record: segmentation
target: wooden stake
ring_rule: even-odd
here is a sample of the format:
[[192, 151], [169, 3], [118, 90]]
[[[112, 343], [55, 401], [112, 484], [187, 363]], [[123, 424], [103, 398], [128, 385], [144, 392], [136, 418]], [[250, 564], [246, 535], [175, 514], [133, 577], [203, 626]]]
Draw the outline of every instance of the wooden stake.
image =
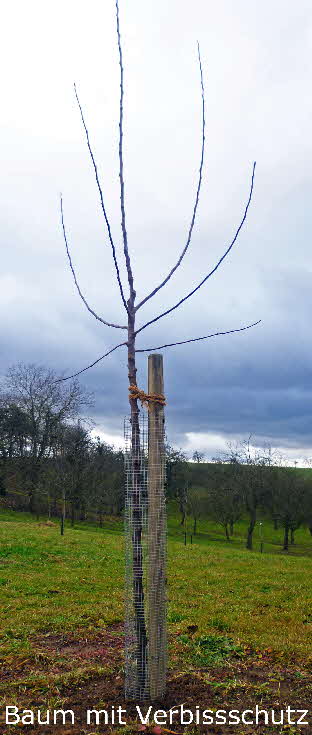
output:
[[[149, 405], [149, 436], [148, 459], [148, 666], [149, 688], [150, 697], [152, 701], [161, 699], [165, 693], [166, 663], [166, 600], [165, 585], [166, 535], [164, 477], [165, 464], [164, 449], [164, 407], [152, 401]], [[151, 354], [148, 358], [148, 393], [164, 394], [163, 378], [163, 359], [161, 354]]]

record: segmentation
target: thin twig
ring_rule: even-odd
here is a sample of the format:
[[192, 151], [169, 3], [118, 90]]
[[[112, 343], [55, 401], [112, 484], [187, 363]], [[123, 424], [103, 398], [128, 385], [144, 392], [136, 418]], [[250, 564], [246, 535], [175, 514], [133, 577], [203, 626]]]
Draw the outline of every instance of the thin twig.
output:
[[74, 374], [57, 380], [54, 382], [63, 382], [77, 376], [91, 368], [103, 359], [109, 355], [113, 352], [118, 348], [122, 346], [127, 345], [127, 342], [123, 342], [116, 345], [111, 349], [92, 363], [87, 366]]
[[222, 256], [214, 267], [202, 280], [195, 288], [173, 306], [160, 314], [156, 317], [150, 320], [139, 329], [136, 331], [136, 335], [151, 324], [170, 313], [177, 308], [201, 288], [202, 285], [214, 274], [230, 251], [235, 243], [246, 219], [248, 210], [251, 200], [253, 191], [256, 162], [254, 162], [253, 167], [249, 197], [245, 209], [243, 217], [232, 241]]
[[[178, 342], [161, 345], [157, 347], [141, 349], [135, 349], [135, 352], [150, 352], [172, 346], [175, 346], [192, 342], [204, 340], [212, 337], [234, 333], [244, 331], [253, 327], [259, 324], [263, 320], [259, 320], [256, 322], [241, 328], [219, 332], [196, 338], [185, 340]], [[83, 369], [70, 376], [63, 378], [59, 379], [54, 382], [60, 382], [68, 380], [79, 375], [87, 370], [91, 368], [103, 359], [114, 351], [119, 347], [127, 345], [127, 342], [122, 342], [117, 345], [113, 348], [97, 359], [92, 363]]]
[[199, 171], [199, 176], [194, 206], [186, 243], [178, 260], [165, 279], [148, 295], [136, 306], [136, 311], [140, 308], [162, 288], [170, 279], [180, 265], [187, 251], [191, 241], [198, 206], [202, 180], [202, 176], [204, 160], [205, 144], [205, 97], [202, 67], [199, 43], [197, 43], [198, 49], [198, 55], [200, 74], [202, 105], [202, 136], [201, 157]]
[[119, 55], [120, 77], [120, 104], [119, 127], [119, 168], [120, 190], [121, 221], [122, 233], [123, 237], [124, 251], [130, 291], [130, 297], [135, 295], [134, 289], [133, 276], [128, 246], [128, 239], [126, 226], [125, 203], [125, 191], [123, 169], [123, 108], [124, 86], [124, 73], [122, 52], [119, 15], [119, 7], [118, 0], [116, 0], [116, 13], [117, 35]]
[[135, 352], [150, 352], [172, 346], [174, 346], [207, 339], [215, 336], [224, 335], [232, 333], [239, 332], [249, 329], [259, 324], [262, 320], [258, 320], [257, 322], [251, 324], [244, 327], [231, 330], [228, 330], [223, 332], [219, 332], [196, 338], [185, 340], [178, 342], [165, 344], [157, 347], [142, 349], [136, 349]]
[[112, 236], [111, 229], [106, 210], [104, 203], [103, 193], [99, 178], [97, 167], [92, 149], [91, 147], [88, 130], [86, 125], [82, 109], [79, 99], [76, 87], [74, 83], [74, 90], [82, 121], [86, 136], [87, 144], [94, 170], [97, 185], [100, 197], [101, 206], [107, 228], [109, 239], [111, 245], [118, 283], [121, 296], [126, 311], [128, 311], [126, 300], [124, 294], [120, 276], [119, 267], [117, 261], [115, 245]]
[[122, 329], [127, 329], [127, 325], [119, 325], [114, 323], [110, 323], [98, 315], [89, 305], [81, 291], [80, 287], [77, 280], [69, 249], [64, 220], [63, 206], [63, 202], [62, 195], [60, 195], [61, 211], [61, 215], [62, 227], [65, 244], [70, 267], [74, 280], [76, 287], [80, 297], [88, 310], [95, 318], [104, 324], [110, 327]]

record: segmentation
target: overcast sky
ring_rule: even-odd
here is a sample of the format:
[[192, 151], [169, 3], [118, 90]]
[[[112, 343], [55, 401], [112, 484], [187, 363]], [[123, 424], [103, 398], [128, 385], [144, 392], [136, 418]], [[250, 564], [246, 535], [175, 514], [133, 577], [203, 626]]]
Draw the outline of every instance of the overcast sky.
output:
[[[172, 267], [185, 243], [195, 197], [201, 145], [201, 101], [196, 41], [200, 42], [206, 93], [206, 152], [204, 177], [194, 235], [183, 265], [160, 294], [140, 311], [140, 324], [184, 295], [212, 268], [231, 240], [243, 214], [249, 192], [253, 160], [257, 161], [254, 195], [241, 237], [220, 269], [192, 299], [140, 335], [138, 347], [149, 347], [239, 327], [262, 319], [254, 329], [164, 351], [167, 430], [169, 441], [190, 451], [198, 447], [213, 456], [230, 441], [253, 434], [255, 443], [268, 442], [287, 451], [290, 458], [312, 453], [312, 378], [311, 134], [312, 8], [310, 0], [261, 0], [217, 0], [119, 0], [125, 72], [124, 157], [128, 233], [138, 299], [147, 294]], [[76, 292], [66, 258], [60, 223], [59, 195], [62, 190], [69, 241], [81, 288], [93, 308], [105, 319], [122, 322], [125, 318], [114, 278], [111, 253], [99, 205], [98, 194], [73, 91], [73, 81], [77, 84], [98, 166], [120, 263], [122, 259], [119, 204], [118, 145], [119, 71], [116, 41], [114, 0], [91, 0], [88, 4], [72, 0], [48, 2], [11, 0], [1, 11], [1, 239], [1, 373], [17, 361], [40, 363], [69, 374], [90, 363], [121, 339], [123, 333], [100, 324], [87, 311]], [[126, 353], [122, 348], [84, 375], [82, 382], [96, 393], [94, 416], [98, 431], [118, 443], [128, 409]], [[138, 356], [138, 384], [145, 388], [147, 356]]]

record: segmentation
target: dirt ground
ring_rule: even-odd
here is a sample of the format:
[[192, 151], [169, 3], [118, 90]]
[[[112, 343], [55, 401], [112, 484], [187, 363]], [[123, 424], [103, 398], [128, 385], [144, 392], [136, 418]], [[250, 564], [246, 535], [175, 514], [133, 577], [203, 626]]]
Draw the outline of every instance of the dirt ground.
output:
[[[46, 735], [86, 735], [90, 733], [138, 732], [140, 723], [135, 703], [124, 703], [123, 656], [124, 639], [122, 625], [111, 625], [102, 634], [83, 639], [73, 633], [64, 635], [44, 634], [32, 641], [33, 647], [31, 655], [23, 659], [11, 657], [2, 662], [1, 677], [2, 691], [5, 691], [5, 704], [17, 705], [21, 716], [23, 709], [40, 710], [42, 719], [46, 719], [46, 709], [73, 709], [75, 716], [75, 724], [59, 725], [6, 725], [3, 706], [0, 717], [0, 734], [5, 735], [18, 732]], [[303, 665], [289, 659], [287, 665], [269, 649], [262, 651], [245, 648], [243, 657], [234, 655], [218, 666], [196, 669], [196, 665], [186, 667], [186, 671], [169, 669], [166, 697], [161, 703], [153, 703], [153, 709], [163, 709], [167, 711], [172, 707], [180, 705], [195, 712], [196, 707], [200, 710], [238, 710], [240, 714], [245, 710], [255, 710], [256, 706], [269, 712], [274, 708], [277, 721], [280, 717], [280, 711], [284, 710], [284, 725], [244, 724], [181, 725], [179, 715], [172, 725], [166, 724], [160, 730], [166, 734], [169, 730], [176, 733], [193, 732], [220, 735], [253, 735], [280, 733], [301, 733], [312, 734], [312, 664]], [[86, 709], [117, 709], [118, 705], [127, 710], [125, 717], [127, 725], [87, 725], [86, 720]], [[309, 710], [309, 725], [288, 724], [286, 712], [287, 706], [294, 710]], [[295, 722], [301, 714], [293, 713], [289, 716]], [[147, 710], [149, 703], [145, 702], [141, 704], [143, 712]], [[146, 732], [152, 732], [155, 723], [151, 722]], [[250, 713], [245, 719], [255, 717]]]

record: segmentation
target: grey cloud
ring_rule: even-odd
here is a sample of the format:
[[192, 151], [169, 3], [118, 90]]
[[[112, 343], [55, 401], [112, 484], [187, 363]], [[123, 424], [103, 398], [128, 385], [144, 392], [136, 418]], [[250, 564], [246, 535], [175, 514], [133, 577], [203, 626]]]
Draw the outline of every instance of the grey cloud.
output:
[[[186, 446], [188, 432], [234, 436], [251, 433], [286, 447], [312, 447], [310, 404], [311, 366], [311, 172], [312, 153], [310, 129], [312, 106], [309, 90], [311, 74], [310, 38], [312, 23], [311, 3], [263, 2], [257, 5], [241, 0], [232, 5], [223, 0], [213, 7], [203, 0], [158, 2], [156, 18], [153, 3], [137, 0], [121, 4], [126, 80], [125, 115], [125, 169], [129, 238], [140, 298], [147, 293], [171, 266], [183, 246], [192, 211], [200, 149], [200, 99], [195, 40], [199, 35], [204, 62], [207, 103], [207, 154], [204, 182], [192, 245], [179, 273], [142, 313], [142, 323], [186, 293], [219, 258], [238, 225], [247, 198], [252, 161], [258, 159], [255, 192], [245, 229], [224, 266], [206, 286], [180, 309], [140, 334], [139, 346], [150, 346], [238, 327], [261, 318], [262, 324], [249, 332], [169, 349], [165, 356], [168, 432], [173, 441]], [[81, 4], [57, 0], [47, 26], [36, 2], [29, 2], [17, 29], [11, 6], [6, 7], [4, 57], [9, 53], [14, 35], [14, 51], [2, 89], [3, 107], [1, 143], [2, 173], [0, 178], [2, 257], [0, 280], [2, 372], [17, 360], [42, 362], [69, 373], [80, 369], [118, 342], [121, 335], [94, 322], [77, 297], [66, 260], [60, 226], [59, 193], [62, 189], [69, 241], [81, 287], [91, 304], [105, 319], [124, 319], [113, 274], [111, 256], [99, 208], [98, 197], [72, 92], [72, 81], [77, 80], [98, 162], [119, 256], [122, 261], [119, 204], [117, 143], [118, 77], [113, 2], [95, 3], [87, 17]], [[120, 434], [127, 407], [126, 353], [120, 350], [80, 379], [96, 392], [95, 421], [107, 433]], [[140, 386], [145, 382], [146, 356], [138, 357]]]

